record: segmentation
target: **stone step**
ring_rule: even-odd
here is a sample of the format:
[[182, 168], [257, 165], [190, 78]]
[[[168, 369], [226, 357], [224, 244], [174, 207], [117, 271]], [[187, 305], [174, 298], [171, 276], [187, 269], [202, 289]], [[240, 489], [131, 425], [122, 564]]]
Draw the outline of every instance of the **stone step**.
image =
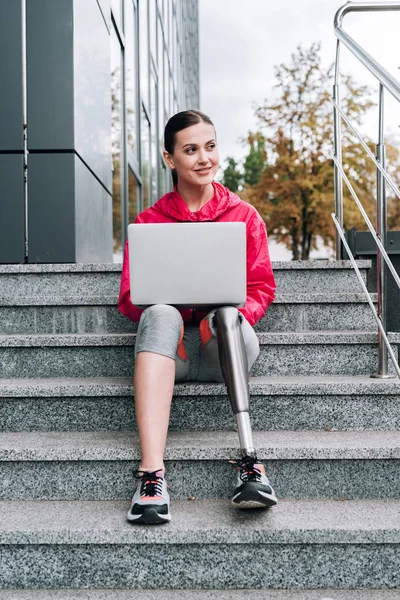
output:
[[[129, 588], [159, 587], [183, 589], [241, 589], [244, 598], [246, 589], [297, 588], [304, 600], [304, 588], [366, 588], [364, 599], [369, 598], [367, 588], [388, 590], [399, 587], [400, 502], [384, 500], [366, 501], [315, 501], [288, 500], [267, 511], [238, 511], [227, 501], [182, 501], [171, 502], [172, 522], [158, 527], [133, 526], [124, 520], [129, 502], [0, 502], [0, 579], [3, 588], [104, 588]], [[274, 589], [275, 599], [291, 597]], [[312, 592], [307, 598], [321, 598], [321, 590]], [[336, 599], [344, 598], [337, 589]]]
[[[63, 377], [128, 377], [133, 375], [135, 334], [69, 334], [35, 335], [0, 335], [0, 378]], [[315, 375], [357, 375], [374, 373], [377, 368], [377, 334], [366, 332], [352, 331], [350, 332], [314, 332], [258, 333], [260, 344], [260, 354], [252, 368], [252, 374], [256, 376], [269, 375], [306, 375], [311, 373]], [[390, 334], [396, 355], [400, 334]]]
[[[88, 500], [125, 499], [130, 497], [134, 484], [134, 473], [138, 467], [139, 447], [137, 434], [120, 432], [39, 432], [0, 433], [0, 500]], [[400, 463], [400, 431], [352, 431], [346, 432], [296, 431], [254, 431], [254, 440], [259, 459], [265, 461], [272, 484], [281, 498], [388, 498], [395, 499], [400, 497], [400, 480], [398, 476]], [[237, 432], [170, 432], [165, 455], [167, 471], [173, 497], [180, 499], [194, 496], [200, 498], [227, 498], [231, 496], [235, 475], [234, 466], [227, 461], [239, 457]]]
[[[372, 311], [363, 293], [346, 294], [335, 292], [334, 294], [306, 293], [277, 294], [275, 301], [269, 308], [265, 316], [255, 326], [256, 331], [282, 332], [329, 331], [348, 331], [355, 330], [376, 331], [377, 327]], [[373, 302], [377, 303], [377, 294], [370, 294]]]
[[[121, 315], [117, 308], [118, 296], [75, 296], [43, 297], [36, 296], [24, 297], [0, 297], [0, 334], [26, 334], [115, 333], [127, 333], [136, 331], [137, 325]], [[256, 331], [272, 331], [357, 330], [376, 330], [377, 328], [370, 308], [363, 293], [339, 293], [331, 294], [309, 293], [294, 293], [290, 294], [277, 294], [275, 301], [269, 308], [265, 317], [256, 324]], [[376, 303], [376, 294], [372, 294], [372, 298]]]
[[[375, 379], [365, 376], [314, 376], [294, 377], [250, 377], [250, 384], [252, 425], [254, 430], [299, 430], [400, 429], [400, 414], [399, 407], [400, 383], [397, 378], [386, 380]], [[0, 431], [128, 431], [136, 429], [132, 378], [86, 379], [0, 379]], [[175, 386], [170, 422], [170, 431], [191, 430], [234, 430], [236, 425], [224, 384], [183, 383]]]
[[217, 589], [211, 590], [185, 589], [140, 590], [136, 588], [134, 592], [127, 589], [47, 589], [36, 590], [32, 589], [14, 589], [2, 590], [1, 595], [2, 600], [161, 600], [212, 600], [340, 600], [399, 600], [400, 589], [363, 589], [351, 590], [325, 589], [296, 589], [283, 590], [251, 589]]
[[[40, 297], [49, 296], [71, 295], [72, 290], [82, 297], [86, 295], [92, 296], [97, 294], [105, 296], [118, 294], [121, 269], [121, 264], [102, 264], [54, 264], [32, 265], [0, 265], [0, 275], [2, 283], [1, 295], [14, 297], [18, 296], [36, 296]], [[276, 261], [272, 264], [279, 293], [316, 291], [320, 290], [324, 293], [331, 291], [354, 293], [355, 288], [359, 292], [359, 284], [355, 273], [350, 261], [338, 261], [310, 260], [308, 261]], [[363, 277], [366, 282], [368, 270], [371, 266], [371, 261], [361, 260], [356, 262], [362, 272]]]

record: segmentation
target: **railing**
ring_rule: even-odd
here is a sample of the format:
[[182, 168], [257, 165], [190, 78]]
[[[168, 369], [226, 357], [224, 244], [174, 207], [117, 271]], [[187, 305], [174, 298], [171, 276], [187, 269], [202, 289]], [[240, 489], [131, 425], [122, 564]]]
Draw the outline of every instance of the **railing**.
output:
[[[385, 168], [385, 149], [383, 124], [384, 120], [384, 92], [385, 88], [400, 104], [400, 83], [389, 73], [352, 38], [342, 28], [342, 22], [345, 15], [350, 12], [400, 11], [400, 2], [354, 2], [350, 1], [336, 12], [334, 23], [334, 29], [337, 40], [337, 44], [332, 104], [334, 108], [334, 172], [335, 194], [335, 212], [332, 216], [336, 229], [336, 259], [342, 260], [342, 246], [346, 249], [364, 289], [378, 325], [378, 370], [377, 377], [388, 377], [388, 352], [393, 362], [397, 374], [400, 379], [400, 369], [387, 337], [387, 266], [400, 290], [400, 280], [386, 251], [387, 223], [386, 183], [388, 184], [400, 200], [400, 190]], [[339, 76], [340, 46], [342, 42], [373, 75], [379, 82], [379, 108], [378, 139], [375, 158], [361, 135], [348, 119], [340, 107], [340, 91]], [[344, 236], [343, 225], [343, 182], [346, 184], [362, 215], [378, 247], [377, 262], [377, 273], [378, 311], [376, 311]], [[342, 167], [341, 128], [342, 119], [358, 139], [366, 152], [376, 166], [377, 192], [377, 230], [375, 230]]]

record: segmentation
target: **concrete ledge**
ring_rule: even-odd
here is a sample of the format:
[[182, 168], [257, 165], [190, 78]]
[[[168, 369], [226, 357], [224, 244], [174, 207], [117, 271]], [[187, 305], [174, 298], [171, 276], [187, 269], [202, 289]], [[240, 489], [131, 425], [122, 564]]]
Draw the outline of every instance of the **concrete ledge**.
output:
[[[108, 306], [117, 306], [118, 300], [118, 294], [105, 294], [101, 295], [79, 294], [70, 294], [60, 295], [49, 293], [51, 294], [26, 296], [0, 295], [0, 306], [16, 306], [20, 307], [43, 306], [97, 306], [101, 305]], [[316, 303], [325, 304], [354, 304], [356, 303], [367, 304], [367, 300], [364, 293], [336, 293], [331, 292], [327, 294], [316, 293], [310, 292], [300, 293], [277, 293], [273, 304], [312, 304]], [[377, 293], [370, 293], [373, 302], [377, 302]]]
[[[299, 395], [308, 394], [312, 395], [323, 394], [327, 396], [340, 394], [347, 395], [363, 395], [372, 394], [387, 395], [400, 394], [400, 382], [398, 378], [384, 380], [371, 378], [367, 376], [311, 376], [249, 377], [250, 395]], [[132, 397], [134, 392], [132, 378], [98, 378], [4, 379], [0, 379], [0, 397], [71, 397], [80, 396], [95, 397], [128, 395]], [[224, 384], [212, 383], [181, 383], [175, 385], [174, 396], [215, 396], [226, 395], [226, 389]]]
[[168, 545], [179, 544], [292, 544], [396, 544], [400, 543], [400, 500], [354, 500], [350, 501], [332, 500], [282, 500], [278, 506], [266, 511], [240, 511], [227, 500], [175, 500], [171, 506], [174, 519], [162, 527], [136, 527], [127, 522], [125, 517], [129, 502], [119, 501], [74, 501], [54, 502], [0, 501], [0, 544], [127, 544], [131, 545], [164, 544]]
[[169, 590], [165, 589], [159, 590], [135, 590], [134, 595], [132, 590], [113, 589], [81, 590], [76, 589], [28, 590], [1, 590], [3, 600], [161, 600], [189, 600], [241, 600], [246, 599], [253, 600], [399, 600], [400, 590], [368, 589], [348, 590], [316, 589], [297, 590], [293, 588], [289, 590], [254, 590], [236, 589], [224, 590], [220, 589], [208, 590], [181, 589]]
[[[58, 347], [131, 346], [135, 345], [136, 334], [130, 333], [121, 333], [117, 334], [34, 334], [0, 335], [0, 348], [23, 347]], [[257, 335], [261, 345], [316, 345], [327, 344], [331, 345], [352, 344], [376, 344], [379, 336], [375, 333], [354, 330], [345, 332], [329, 331], [303, 332], [258, 332]], [[400, 343], [400, 333], [392, 333], [387, 337], [394, 343]]]
[[[398, 379], [382, 380], [367, 378], [323, 378], [311, 377], [309, 382], [305, 379], [292, 377], [274, 381], [274, 378], [250, 378], [250, 384], [252, 425], [254, 430], [371, 430], [400, 429], [400, 413], [398, 406], [400, 383]], [[132, 431], [136, 430], [132, 379], [112, 380], [0, 380], [0, 431], [18, 432], [27, 431]], [[169, 431], [195, 430], [232, 431], [237, 427], [224, 384], [176, 384], [171, 410]]]
[[[128, 377], [133, 375], [135, 334], [39, 334], [0, 336], [0, 374], [1, 378], [64, 377]], [[253, 366], [251, 373], [256, 376], [275, 375], [306, 375], [312, 373], [316, 375], [357, 375], [374, 373], [377, 368], [377, 334], [366, 332], [324, 332], [260, 333], [260, 353]], [[399, 338], [398, 334], [389, 338], [395, 342]], [[398, 348], [394, 348], [395, 356]]]
[[[0, 274], [56, 273], [75, 273], [108, 272], [121, 272], [122, 264], [100, 263], [85, 263], [81, 264], [77, 263], [71, 263], [67, 264], [49, 264], [27, 265], [23, 264], [17, 265], [13, 264], [7, 265], [0, 265]], [[345, 269], [354, 270], [350, 261], [321, 261], [309, 260], [307, 261], [273, 261], [272, 266], [274, 270], [291, 270], [314, 269]], [[359, 268], [367, 269], [371, 267], [371, 261], [367, 260], [358, 260], [357, 264]]]
[[0, 503], [0, 579], [7, 588], [51, 587], [59, 588], [141, 588], [153, 586], [161, 597], [160, 582], [166, 588], [205, 589], [225, 588], [226, 593], [233, 589], [295, 588], [304, 591], [304, 586], [318, 588], [395, 588], [399, 586], [398, 558], [399, 530], [399, 504], [388, 501], [367, 502], [287, 501], [268, 511], [237, 511], [228, 501], [185, 501], [172, 503], [173, 521], [161, 527], [136, 527], [124, 521], [129, 502], [48, 502], [44, 503], [8, 502]]
[[[254, 439], [259, 459], [272, 461], [277, 460], [313, 460], [400, 459], [400, 431], [254, 431]], [[139, 460], [140, 455], [137, 433], [115, 432], [26, 432], [16, 433], [2, 432], [0, 436], [0, 462], [31, 461], [123, 461]], [[218, 435], [208, 431], [171, 432], [168, 436], [165, 460], [193, 461], [198, 460], [228, 460], [238, 455], [238, 433], [228, 431]]]

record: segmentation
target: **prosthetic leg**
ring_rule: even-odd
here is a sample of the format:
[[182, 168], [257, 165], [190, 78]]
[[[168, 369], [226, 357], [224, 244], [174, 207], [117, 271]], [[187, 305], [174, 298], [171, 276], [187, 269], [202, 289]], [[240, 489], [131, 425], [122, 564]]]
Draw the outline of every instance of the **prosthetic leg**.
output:
[[216, 310], [215, 316], [220, 364], [225, 381], [233, 412], [236, 416], [238, 429], [241, 453], [243, 457], [256, 458], [256, 452], [254, 446], [249, 414], [249, 406], [250, 402], [248, 380], [248, 362], [240, 323], [240, 319], [237, 309], [233, 307], [224, 307]]

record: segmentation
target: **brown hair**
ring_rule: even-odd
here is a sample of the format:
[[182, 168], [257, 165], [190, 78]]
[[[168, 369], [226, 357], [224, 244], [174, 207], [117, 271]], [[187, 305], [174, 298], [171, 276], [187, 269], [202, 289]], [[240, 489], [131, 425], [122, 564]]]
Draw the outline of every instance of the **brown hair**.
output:
[[[209, 117], [200, 111], [196, 110], [186, 110], [178, 113], [172, 116], [168, 121], [165, 127], [164, 134], [164, 147], [168, 154], [173, 154], [176, 140], [176, 134], [180, 131], [187, 128], [202, 122], [210, 124], [214, 127], [214, 125]], [[172, 168], [172, 176], [173, 184], [176, 185], [178, 181], [176, 170]]]

